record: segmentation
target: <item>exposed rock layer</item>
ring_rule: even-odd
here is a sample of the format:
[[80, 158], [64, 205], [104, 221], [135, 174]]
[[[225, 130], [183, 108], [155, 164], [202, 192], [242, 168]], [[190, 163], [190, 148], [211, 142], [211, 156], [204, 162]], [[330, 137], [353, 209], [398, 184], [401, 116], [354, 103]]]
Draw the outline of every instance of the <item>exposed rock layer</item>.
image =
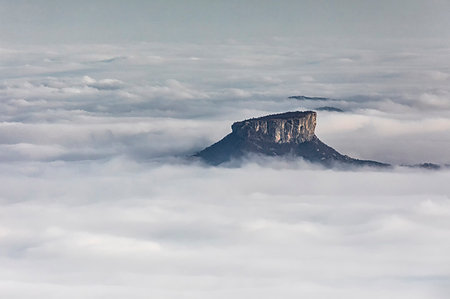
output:
[[274, 115], [237, 122], [232, 125], [232, 129], [233, 133], [242, 138], [250, 140], [255, 140], [272, 143], [299, 143], [312, 140], [314, 136], [314, 132], [316, 124], [316, 113], [312, 111], [305, 112], [294, 112]]

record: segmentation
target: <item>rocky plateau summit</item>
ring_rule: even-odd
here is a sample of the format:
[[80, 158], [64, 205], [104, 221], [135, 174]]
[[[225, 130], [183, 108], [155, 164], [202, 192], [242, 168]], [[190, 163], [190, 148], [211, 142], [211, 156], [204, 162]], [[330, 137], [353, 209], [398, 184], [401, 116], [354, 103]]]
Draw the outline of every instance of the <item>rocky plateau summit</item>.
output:
[[362, 166], [385, 167], [389, 166], [389, 164], [373, 161], [356, 159], [343, 155], [324, 143], [315, 135], [315, 131], [317, 114], [313, 111], [295, 111], [249, 119], [239, 122], [235, 122], [232, 126], [232, 132], [216, 143], [193, 155], [200, 158], [207, 163], [213, 165], [218, 165], [233, 159], [241, 159], [250, 154], [257, 154], [269, 156], [287, 156], [300, 157], [308, 161], [315, 163], [319, 163], [328, 167], [339, 166]]

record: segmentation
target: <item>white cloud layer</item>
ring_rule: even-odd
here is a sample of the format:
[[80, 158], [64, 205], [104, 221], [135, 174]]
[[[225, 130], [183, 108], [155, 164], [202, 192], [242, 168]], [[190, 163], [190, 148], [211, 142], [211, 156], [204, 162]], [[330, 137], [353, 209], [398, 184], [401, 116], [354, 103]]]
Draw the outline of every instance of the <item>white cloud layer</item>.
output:
[[[295, 41], [279, 40], [277, 44], [262, 44], [246, 45], [237, 43], [204, 45], [184, 44], [134, 44], [118, 46], [108, 45], [83, 45], [44, 47], [2, 48], [4, 56], [0, 78], [1, 159], [57, 160], [107, 157], [144, 151], [147, 158], [191, 153], [217, 140], [228, 132], [232, 122], [268, 113], [331, 106], [345, 110], [342, 114], [320, 112], [317, 133], [327, 143], [345, 153], [361, 158], [378, 160], [396, 164], [429, 162], [450, 163], [448, 120], [450, 116], [449, 68], [441, 61], [448, 61], [448, 47], [438, 43], [425, 45], [403, 44], [400, 48], [396, 43], [373, 44], [365, 48], [353, 48], [349, 45], [330, 48], [325, 44], [304, 45]], [[11, 149], [24, 143], [49, 152], [30, 156], [23, 149], [13, 154]], [[286, 98], [291, 95], [330, 97], [329, 101], [297, 101]]]
[[137, 164], [130, 160], [114, 159], [106, 163], [19, 163], [1, 168], [0, 246], [1, 250], [0, 293], [4, 298], [59, 298], [63, 293], [65, 298], [147, 298], [149, 293], [158, 298], [272, 298], [276, 296], [286, 298], [327, 298], [337, 295], [348, 298], [445, 298], [449, 291], [450, 205], [449, 172], [426, 173], [415, 171], [379, 172], [341, 172], [302, 168], [271, 167], [248, 164], [243, 168], [207, 168], [190, 165], [150, 164]]
[[[343, 109], [345, 113], [319, 112], [316, 134], [326, 143], [347, 155], [397, 164], [427, 162], [450, 163], [449, 47], [441, 44], [415, 45], [388, 43], [364, 47], [312, 45], [280, 39], [271, 44], [157, 44], [44, 46], [6, 47], [0, 49], [0, 237], [0, 298], [316, 298], [372, 298], [445, 299], [450, 292], [449, 252], [450, 248], [450, 174], [447, 170], [430, 172], [399, 168], [389, 171], [361, 170], [357, 172], [326, 170], [303, 162], [257, 158], [248, 160], [242, 168], [206, 167], [183, 158], [226, 136], [233, 121], [275, 112], [331, 106]], [[292, 95], [330, 97], [325, 101], [298, 101], [286, 98]]]

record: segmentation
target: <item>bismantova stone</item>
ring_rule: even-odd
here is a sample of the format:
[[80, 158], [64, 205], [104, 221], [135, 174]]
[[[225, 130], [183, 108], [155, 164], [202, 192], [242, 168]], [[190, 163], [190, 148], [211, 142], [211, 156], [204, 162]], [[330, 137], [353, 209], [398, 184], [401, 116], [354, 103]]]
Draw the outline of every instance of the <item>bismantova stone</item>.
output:
[[244, 121], [236, 122], [232, 125], [232, 132], [218, 142], [208, 147], [194, 155], [209, 164], [216, 165], [235, 159], [240, 159], [250, 154], [256, 154], [272, 156], [287, 156], [300, 157], [311, 162], [315, 162], [330, 167], [338, 165], [369, 166], [385, 167], [390, 165], [374, 161], [356, 159], [341, 154], [332, 148], [320, 141], [315, 134], [316, 120], [317, 114], [313, 111], [295, 111], [249, 119]]

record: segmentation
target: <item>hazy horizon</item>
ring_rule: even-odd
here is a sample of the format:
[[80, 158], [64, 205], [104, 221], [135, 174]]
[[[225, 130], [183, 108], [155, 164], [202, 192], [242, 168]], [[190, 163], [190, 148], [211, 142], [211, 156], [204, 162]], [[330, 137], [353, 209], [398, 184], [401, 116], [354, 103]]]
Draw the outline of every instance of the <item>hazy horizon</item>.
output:
[[251, 42], [261, 40], [265, 41], [275, 38], [296, 38], [311, 41], [322, 38], [359, 40], [364, 38], [375, 39], [450, 39], [450, 22], [446, 13], [450, 8], [450, 2], [438, 0], [426, 1], [421, 0], [381, 1], [356, 1], [352, 0], [336, 1], [276, 1], [272, 0], [222, 1], [191, 0], [187, 1], [135, 0], [126, 2], [113, 0], [81, 1], [56, 1], [2, 0], [0, 7], [0, 37], [1, 41], [33, 43], [90, 42], [112, 43], [116, 42], [143, 41], [151, 42], [162, 41], [204, 42], [234, 40]]

